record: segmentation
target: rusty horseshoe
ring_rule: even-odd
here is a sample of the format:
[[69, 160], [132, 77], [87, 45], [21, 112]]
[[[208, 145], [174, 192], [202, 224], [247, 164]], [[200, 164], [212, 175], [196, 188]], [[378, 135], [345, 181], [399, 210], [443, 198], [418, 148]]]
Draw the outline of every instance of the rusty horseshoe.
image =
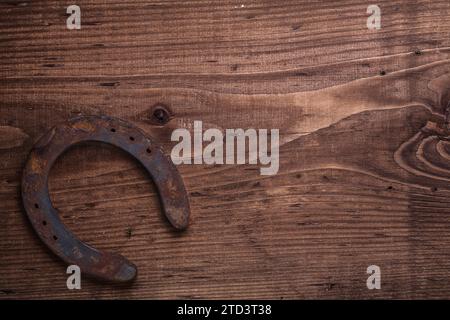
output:
[[67, 263], [78, 265], [83, 273], [108, 281], [125, 282], [134, 279], [137, 273], [137, 267], [124, 257], [118, 254], [100, 251], [83, 242], [68, 230], [59, 218], [57, 211], [53, 206], [49, 196], [48, 183], [48, 175], [52, 166], [58, 157], [71, 146], [84, 141], [95, 141], [107, 143], [126, 151], [140, 162], [151, 176], [157, 188], [163, 211], [168, 220], [173, 227], [179, 230], [185, 229], [188, 224], [190, 211], [188, 197], [182, 179], [175, 166], [153, 139], [136, 127], [122, 120], [106, 116], [80, 116], [54, 127], [39, 140], [31, 151], [23, 173], [22, 182], [22, 200], [27, 214], [32, 226], [42, 241], [58, 256]]

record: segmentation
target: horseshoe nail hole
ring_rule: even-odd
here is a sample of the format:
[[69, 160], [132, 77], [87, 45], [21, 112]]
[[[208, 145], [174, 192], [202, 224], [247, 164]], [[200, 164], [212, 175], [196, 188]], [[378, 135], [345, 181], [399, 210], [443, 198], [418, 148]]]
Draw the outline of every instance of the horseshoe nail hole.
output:
[[58, 240], [58, 237], [54, 235], [53, 238], [55, 241]]
[[34, 205], [37, 210], [39, 207], [39, 206], [36, 202]]
[[48, 224], [47, 223], [44, 219], [44, 221], [42, 221], [42, 223], [44, 226]]
[[128, 138], [132, 141], [136, 140], [135, 139], [135, 138], [131, 136]]
[[146, 151], [149, 155], [151, 152], [152, 152], [150, 148], [147, 148]]
[[114, 133], [115, 131], [116, 133], [116, 129], [115, 128], [111, 128], [110, 131]]

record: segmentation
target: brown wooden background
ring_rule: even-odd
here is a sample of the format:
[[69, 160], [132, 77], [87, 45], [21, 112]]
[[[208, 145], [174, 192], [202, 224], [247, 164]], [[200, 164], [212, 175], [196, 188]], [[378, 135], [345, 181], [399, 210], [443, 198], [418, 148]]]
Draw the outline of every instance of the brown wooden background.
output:
[[[22, 1], [0, 1], [0, 298], [374, 298], [450, 298], [450, 147], [446, 120], [450, 91], [450, 2], [446, 0], [363, 1], [359, 0], [322, 1], [136, 1], [132, 0]], [[20, 176], [26, 157], [36, 139], [53, 125], [77, 114], [106, 114], [125, 118], [161, 140], [170, 151], [170, 134], [175, 127], [187, 127], [195, 120], [202, 120], [207, 127], [228, 128], [281, 128], [282, 144], [280, 148], [281, 166], [278, 176], [262, 177], [257, 166], [179, 166], [191, 199], [192, 219], [188, 231], [177, 235], [162, 218], [155, 189], [143, 170], [132, 158], [109, 146], [88, 144], [75, 148], [62, 157], [52, 171], [49, 183], [53, 200], [65, 223], [83, 240], [98, 248], [120, 252], [138, 265], [139, 277], [131, 286], [105, 285], [83, 277], [81, 290], [67, 290], [65, 266], [42, 245], [27, 222], [20, 200]], [[174, 119], [162, 128], [151, 123], [151, 107], [158, 102], [166, 104], [174, 113]], [[66, 30], [66, 6], [77, 3], [82, 11], [82, 30]], [[367, 5], [378, 4], [382, 11], [382, 29], [377, 31], [366, 30]], [[382, 268], [382, 290], [368, 290], [366, 268], [374, 263]]]

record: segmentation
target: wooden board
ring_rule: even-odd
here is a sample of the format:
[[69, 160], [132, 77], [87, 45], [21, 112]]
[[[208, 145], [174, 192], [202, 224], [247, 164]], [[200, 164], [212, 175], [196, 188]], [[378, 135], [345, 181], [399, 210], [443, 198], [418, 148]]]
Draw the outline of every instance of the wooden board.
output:
[[[354, 0], [332, 1], [109, 1], [77, 0], [82, 12], [82, 30], [67, 30], [66, 23], [68, 1], [8, 1], [0, 2], [0, 285], [0, 298], [276, 298], [448, 298], [450, 294], [450, 148], [447, 116], [450, 97], [450, 4], [449, 0], [377, 1], [382, 11], [382, 29], [367, 30], [367, 1]], [[131, 285], [106, 285], [83, 277], [81, 290], [66, 289], [66, 267], [43, 246], [27, 222], [20, 200], [20, 177], [27, 155], [37, 138], [54, 125], [78, 114], [103, 114], [125, 118], [160, 140], [169, 153], [171, 132], [201, 119], [207, 128], [281, 128], [280, 171], [276, 176], [261, 176], [256, 165], [179, 165], [190, 197], [192, 212], [191, 226], [185, 233], [174, 233], [163, 219], [154, 186], [142, 168], [126, 154], [106, 145], [87, 144], [74, 148], [58, 160], [49, 179], [51, 198], [68, 227], [83, 240], [98, 248], [119, 252], [138, 265], [138, 280]], [[152, 105], [165, 103], [175, 115], [165, 127], [156, 126], [150, 121]], [[381, 269], [381, 290], [367, 290], [367, 266], [378, 265]]]

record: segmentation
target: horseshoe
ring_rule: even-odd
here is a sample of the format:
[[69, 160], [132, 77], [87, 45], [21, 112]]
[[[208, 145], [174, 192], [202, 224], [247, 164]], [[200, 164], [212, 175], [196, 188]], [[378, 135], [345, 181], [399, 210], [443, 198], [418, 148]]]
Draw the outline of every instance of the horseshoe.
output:
[[48, 175], [52, 166], [58, 157], [71, 146], [86, 141], [96, 141], [111, 144], [127, 152], [139, 161], [151, 176], [157, 188], [163, 211], [171, 225], [176, 229], [181, 230], [187, 227], [190, 213], [188, 197], [182, 179], [173, 163], [163, 152], [161, 148], [152, 138], [147, 136], [138, 128], [122, 120], [106, 116], [81, 116], [54, 127], [37, 142], [30, 154], [23, 173], [22, 182], [22, 200], [28, 217], [34, 229], [42, 241], [58, 256], [68, 264], [74, 264], [80, 267], [81, 272], [103, 280], [118, 282], [126, 282], [136, 278], [137, 270], [135, 265], [119, 254], [106, 252], [93, 248], [79, 239], [67, 229], [60, 219], [57, 211], [53, 206], [49, 196], [48, 183]]

